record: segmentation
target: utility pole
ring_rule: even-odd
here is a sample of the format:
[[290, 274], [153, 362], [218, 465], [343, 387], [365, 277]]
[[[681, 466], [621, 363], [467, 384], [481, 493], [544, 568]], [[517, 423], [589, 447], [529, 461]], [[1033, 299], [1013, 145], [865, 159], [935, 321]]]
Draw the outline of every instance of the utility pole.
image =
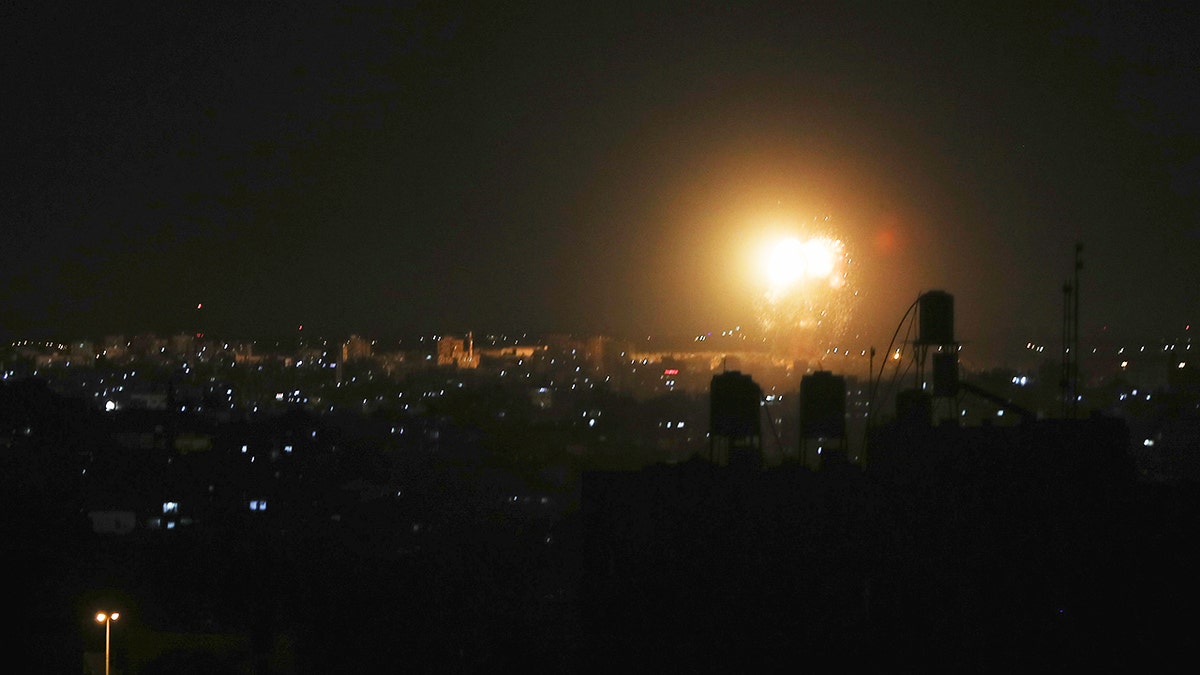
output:
[[1082, 267], [1082, 243], [1077, 242], [1075, 247], [1073, 299], [1072, 306], [1073, 311], [1072, 352], [1072, 418], [1078, 418], [1078, 404], [1080, 396], [1079, 389], [1079, 377], [1080, 373], [1079, 362], [1079, 306], [1080, 283], [1079, 278]]
[[1062, 288], [1063, 296], [1063, 306], [1061, 324], [1061, 336], [1062, 346], [1060, 376], [1060, 395], [1061, 413], [1064, 418], [1068, 417], [1070, 408], [1069, 404], [1071, 395], [1071, 347], [1070, 328], [1071, 306], [1073, 287], [1069, 280], [1064, 283]]
[[1060, 385], [1062, 390], [1063, 417], [1078, 418], [1079, 388], [1079, 278], [1082, 267], [1082, 243], [1076, 243], [1074, 256], [1073, 279], [1065, 282], [1062, 289], [1064, 294], [1062, 324], [1062, 339], [1063, 349]]

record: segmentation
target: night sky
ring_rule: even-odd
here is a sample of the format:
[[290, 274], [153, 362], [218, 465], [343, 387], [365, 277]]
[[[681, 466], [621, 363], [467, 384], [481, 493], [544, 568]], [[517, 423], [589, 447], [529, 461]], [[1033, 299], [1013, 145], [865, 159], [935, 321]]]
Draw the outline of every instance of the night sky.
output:
[[26, 3], [1, 9], [5, 170], [0, 195], [0, 329], [7, 338], [192, 330], [246, 338], [292, 334], [393, 336], [418, 332], [601, 332], [616, 335], [699, 333], [755, 324], [756, 246], [777, 234], [821, 229], [843, 239], [852, 257], [851, 333], [882, 348], [918, 293], [937, 288], [955, 295], [958, 337], [973, 354], [1008, 359], [1030, 338], [1058, 339], [1063, 282], [1071, 275], [1075, 242], [1083, 242], [1082, 331], [1157, 338], [1200, 319], [1200, 11], [1190, 3], [664, 3], [629, 3]]

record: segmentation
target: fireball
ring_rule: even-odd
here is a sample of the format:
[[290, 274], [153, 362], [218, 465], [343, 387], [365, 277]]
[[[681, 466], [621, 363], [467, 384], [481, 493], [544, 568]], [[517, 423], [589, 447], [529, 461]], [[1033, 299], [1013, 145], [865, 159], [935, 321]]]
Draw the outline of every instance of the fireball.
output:
[[795, 237], [787, 237], [775, 243], [766, 254], [765, 271], [768, 282], [768, 294], [774, 297], [780, 297], [797, 290], [797, 287], [810, 285], [818, 287], [825, 285], [831, 288], [838, 288], [845, 284], [845, 252], [843, 243], [839, 240], [823, 237], [816, 237], [803, 241]]
[[760, 303], [760, 317], [763, 329], [777, 351], [793, 358], [819, 361], [844, 335], [854, 294], [847, 289], [849, 258], [843, 241], [829, 236], [813, 236], [805, 238], [790, 236], [772, 243], [764, 252], [760, 265], [765, 278], [766, 289]]

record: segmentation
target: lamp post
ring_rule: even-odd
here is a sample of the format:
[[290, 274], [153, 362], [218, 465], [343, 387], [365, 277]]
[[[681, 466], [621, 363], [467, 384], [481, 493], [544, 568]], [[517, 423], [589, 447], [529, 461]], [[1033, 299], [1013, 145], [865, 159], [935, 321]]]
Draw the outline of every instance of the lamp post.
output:
[[96, 623], [103, 623], [105, 626], [105, 675], [110, 675], [110, 648], [111, 626], [112, 622], [118, 620], [120, 616], [120, 612], [113, 612], [109, 613], [99, 612], [95, 616]]

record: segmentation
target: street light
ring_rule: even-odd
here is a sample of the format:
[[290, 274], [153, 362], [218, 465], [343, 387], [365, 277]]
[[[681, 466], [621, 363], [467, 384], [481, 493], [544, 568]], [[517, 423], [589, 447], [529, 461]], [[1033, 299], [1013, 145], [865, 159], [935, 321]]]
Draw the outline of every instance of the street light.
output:
[[110, 675], [110, 646], [111, 624], [119, 619], [121, 613], [117, 612], [106, 613], [104, 612], [98, 612], [95, 616], [96, 623], [103, 623], [106, 629], [105, 638], [105, 675]]

